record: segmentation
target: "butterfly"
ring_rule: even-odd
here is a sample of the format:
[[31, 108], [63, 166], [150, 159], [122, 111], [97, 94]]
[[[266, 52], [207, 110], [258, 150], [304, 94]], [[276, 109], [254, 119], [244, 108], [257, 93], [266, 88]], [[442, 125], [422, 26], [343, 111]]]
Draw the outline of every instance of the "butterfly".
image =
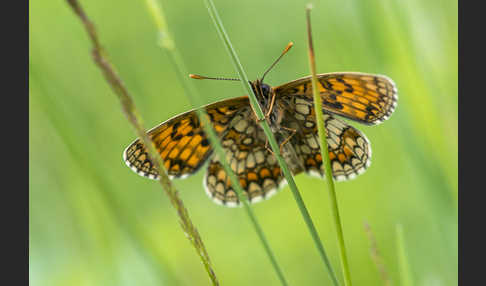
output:
[[[387, 76], [352, 72], [336, 72], [317, 75], [319, 92], [322, 100], [322, 105], [333, 178], [338, 181], [349, 180], [364, 172], [370, 164], [371, 152], [370, 142], [363, 133], [343, 121], [341, 117], [367, 125], [376, 125], [389, 118], [397, 106], [397, 89], [393, 81]], [[235, 174], [250, 203], [254, 203], [270, 197], [286, 183], [274, 153], [268, 147], [268, 142], [246, 95], [217, 102], [203, 106], [222, 144], [226, 159]], [[324, 167], [320, 149], [313, 100], [311, 76], [304, 77], [272, 88], [263, 82], [265, 75], [291, 47], [290, 43], [282, 54], [263, 75], [261, 79], [250, 82], [252, 88], [281, 149], [282, 155], [294, 175], [304, 172], [313, 176], [324, 178]], [[194, 109], [176, 116], [149, 130], [148, 135], [153, 141], [170, 178], [184, 178], [196, 172], [209, 160], [203, 184], [206, 192], [216, 203], [231, 207], [241, 204], [222, 165], [219, 157], [213, 153], [209, 140]], [[148, 156], [147, 150], [138, 138], [126, 148], [123, 154], [123, 159], [128, 166], [139, 175], [158, 180], [158, 173]], [[222, 79], [192, 75], [194, 79]]]

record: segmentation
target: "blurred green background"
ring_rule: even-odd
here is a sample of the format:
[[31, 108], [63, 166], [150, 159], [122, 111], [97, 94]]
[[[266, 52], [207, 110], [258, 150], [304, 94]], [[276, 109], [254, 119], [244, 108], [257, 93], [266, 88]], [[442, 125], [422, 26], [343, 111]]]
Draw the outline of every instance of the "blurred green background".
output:
[[[30, 243], [29, 265], [31, 285], [209, 285], [209, 279], [198, 257], [181, 230], [174, 211], [159, 184], [136, 175], [122, 162], [122, 151], [136, 136], [121, 111], [120, 104], [90, 57], [91, 45], [81, 24], [64, 1], [30, 1], [29, 141]], [[400, 102], [392, 118], [379, 126], [367, 127], [354, 123], [371, 141], [373, 152], [371, 168], [355, 180], [336, 184], [353, 285], [385, 285], [370, 254], [370, 241], [364, 227], [365, 221], [370, 225], [384, 266], [393, 285], [401, 285], [397, 249], [396, 224], [403, 225], [406, 249], [414, 285], [457, 285], [457, 279], [458, 119], [457, 1], [447, 0], [410, 1], [349, 0], [313, 2], [312, 20], [318, 72], [351, 71], [386, 74], [397, 83]], [[135, 100], [148, 128], [191, 108], [165, 53], [156, 45], [157, 33], [144, 1], [80, 1], [95, 24], [104, 47]], [[309, 74], [304, 8], [309, 1], [214, 1], [235, 48], [250, 79], [258, 78], [291, 40], [295, 47], [265, 79], [269, 85], [278, 85]], [[213, 203], [202, 189], [202, 171], [186, 179], [174, 181], [205, 243], [221, 285], [281, 285], [244, 210], [224, 208]], [[331, 285], [330, 281], [290, 191], [286, 186], [279, 194], [267, 201], [254, 205], [255, 211], [290, 285]], [[209, 16], [203, 1], [162, 1], [166, 16], [178, 48], [190, 72], [213, 76], [237, 76], [233, 66]], [[299, 174], [296, 181], [337, 274], [342, 282], [335, 232], [331, 219], [325, 181]], [[194, 81], [206, 103], [245, 94], [240, 84], [230, 82]]]

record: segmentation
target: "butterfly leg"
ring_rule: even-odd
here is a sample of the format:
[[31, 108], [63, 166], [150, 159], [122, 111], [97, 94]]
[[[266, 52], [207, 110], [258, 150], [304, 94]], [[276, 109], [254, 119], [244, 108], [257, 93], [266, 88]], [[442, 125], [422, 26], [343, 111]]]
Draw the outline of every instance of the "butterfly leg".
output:
[[283, 152], [283, 148], [285, 144], [289, 142], [292, 137], [296, 134], [297, 130], [295, 129], [290, 128], [283, 126], [281, 126], [281, 128], [291, 132], [291, 133], [280, 145], [280, 152], [281, 154]]
[[268, 119], [270, 116], [273, 110], [273, 108], [275, 104], [276, 94], [274, 93], [273, 92], [272, 97], [270, 103], [270, 105], [263, 118], [259, 119], [256, 112], [255, 111], [252, 105], [250, 105], [252, 109], [254, 114], [257, 119], [256, 121], [259, 123]]
[[272, 155], [276, 155], [275, 154], [272, 149], [268, 147], [268, 141], [269, 143], [268, 138], [266, 138], [266, 141], [265, 146], [266, 150], [268, 150]]
[[[291, 132], [293, 133], [287, 137], [279, 146], [280, 152], [281, 153], [283, 152], [283, 148], [285, 144], [289, 142], [292, 137], [296, 134], [297, 130], [295, 129], [289, 128], [282, 126], [280, 127]], [[272, 153], [274, 156], [275, 154], [272, 149], [268, 147], [268, 139], [266, 139], [265, 145], [265, 149]]]
[[272, 93], [272, 96], [269, 108], [266, 114], [265, 113], [265, 118], [269, 118], [274, 106], [276, 97], [276, 93]]
[[269, 117], [266, 115], [263, 117], [265, 118], [259, 119], [255, 110], [251, 104], [250, 105], [250, 106], [256, 119], [256, 122], [259, 123], [264, 121]]

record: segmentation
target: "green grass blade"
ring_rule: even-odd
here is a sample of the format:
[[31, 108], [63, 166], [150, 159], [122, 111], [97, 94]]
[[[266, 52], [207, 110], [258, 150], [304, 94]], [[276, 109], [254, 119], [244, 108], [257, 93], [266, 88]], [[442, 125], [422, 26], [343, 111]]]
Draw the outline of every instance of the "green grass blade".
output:
[[322, 106], [322, 103], [318, 88], [317, 81], [315, 59], [311, 30], [310, 15], [311, 6], [309, 5], [306, 10], [308, 34], [309, 52], [309, 61], [312, 78], [312, 87], [316, 117], [320, 142], [320, 146], [323, 162], [325, 165], [325, 175], [330, 199], [331, 209], [337, 237], [341, 262], [345, 285], [350, 286], [352, 285], [350, 271], [347, 257], [338, 205], [332, 173], [331, 165], [328, 152], [327, 136], [327, 132], [324, 125]]
[[[202, 123], [203, 128], [208, 135], [212, 146], [216, 153], [219, 157], [225, 171], [227, 173], [240, 201], [243, 205], [267, 254], [276, 273], [282, 285], [288, 285], [282, 271], [258, 221], [239, 183], [239, 181], [227, 162], [225, 153], [218, 137], [212, 126], [204, 109], [197, 109], [198, 116]], [[156, 24], [160, 34], [160, 39], [159, 44], [166, 52], [173, 66], [189, 100], [196, 109], [204, 104], [202, 98], [195, 87], [187, 79], [188, 72], [180, 54], [176, 48], [174, 41], [172, 39], [161, 7], [156, 0], [147, 0], [146, 3]]]
[[212, 0], [205, 0], [208, 11], [225, 46], [230, 56], [240, 78], [241, 82], [249, 97], [251, 104], [262, 127], [281, 168], [287, 182], [298, 205], [300, 211], [321, 257], [324, 263], [334, 285], [338, 285], [339, 284], [334, 271], [325, 251], [324, 247], [305, 205], [296, 185], [289, 168], [280, 153], [280, 148], [266, 120], [264, 120], [264, 115], [262, 110], [260, 107], [255, 95], [254, 95], [247, 76], [232, 45]]
[[400, 277], [402, 286], [410, 286], [414, 285], [413, 282], [410, 266], [406, 249], [404, 236], [403, 227], [401, 224], [397, 224], [396, 228], [397, 242], [397, 251], [399, 267]]

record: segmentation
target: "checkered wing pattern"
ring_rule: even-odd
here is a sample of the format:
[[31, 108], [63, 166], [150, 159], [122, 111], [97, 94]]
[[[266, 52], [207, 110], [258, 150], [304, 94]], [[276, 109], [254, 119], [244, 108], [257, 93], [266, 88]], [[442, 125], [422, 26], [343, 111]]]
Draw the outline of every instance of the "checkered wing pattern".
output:
[[[235, 173], [247, 197], [252, 204], [267, 198], [274, 194], [284, 181], [280, 168], [274, 155], [265, 147], [266, 138], [261, 128], [257, 124], [256, 119], [250, 107], [244, 111], [237, 114], [232, 120], [229, 130], [221, 139], [226, 156], [231, 168]], [[216, 203], [232, 207], [240, 204], [237, 195], [232, 186], [229, 178], [222, 166], [218, 157], [216, 156], [211, 159], [205, 178], [204, 183], [207, 193]]]
[[[148, 133], [163, 161], [169, 176], [182, 178], [191, 174], [197, 171], [211, 155], [212, 151], [209, 141], [198, 118], [195, 109], [191, 111], [181, 114], [170, 119], [149, 131]], [[229, 124], [233, 118], [241, 109], [249, 106], [249, 102], [247, 97], [240, 97], [214, 103], [204, 107], [215, 130], [220, 135], [224, 134], [228, 129]], [[126, 163], [131, 169], [140, 175], [153, 179], [158, 179], [158, 173], [149, 159], [146, 148], [138, 138], [124, 150], [123, 156]]]
[[[330, 113], [336, 114], [344, 117], [364, 124], [371, 125], [379, 124], [390, 117], [396, 107], [398, 98], [396, 86], [392, 80], [385, 76], [360, 73], [350, 73], [330, 73], [317, 75], [318, 79], [318, 86], [322, 101], [323, 109]], [[282, 85], [275, 88], [276, 95], [284, 97], [290, 95], [299, 95], [311, 102], [313, 101], [311, 77], [309, 76]]]
[[[333, 176], [336, 180], [341, 181], [355, 178], [359, 174], [363, 173], [370, 164], [371, 150], [370, 145], [365, 135], [356, 129], [328, 113], [324, 113], [324, 123], [327, 130], [327, 139], [329, 154]], [[317, 126], [315, 119], [315, 112], [313, 103], [308, 101], [304, 96], [296, 95], [282, 98], [285, 102], [287, 113], [282, 124], [286, 125], [290, 128], [297, 130], [296, 134], [291, 142], [296, 152], [301, 159], [304, 171], [312, 175], [323, 177], [325, 168], [322, 163]]]
[[[329, 154], [333, 177], [337, 180], [346, 180], [351, 179], [364, 172], [370, 164], [371, 152], [370, 144], [364, 134], [335, 116], [336, 115], [362, 123], [372, 125], [378, 124], [390, 117], [397, 104], [397, 90], [392, 80], [385, 76], [359, 73], [330, 73], [318, 75], [318, 86], [322, 102]], [[258, 124], [247, 96], [212, 103], [204, 107], [214, 128], [221, 140], [225, 153], [226, 159], [235, 173], [250, 203], [258, 202], [274, 194], [286, 182], [275, 157], [267, 147], [265, 134]], [[211, 158], [204, 179], [204, 186], [209, 196], [217, 203], [227, 206], [238, 206], [240, 202], [223, 167], [218, 156], [212, 156], [212, 149], [195, 111], [191, 110], [166, 121], [148, 132], [162, 159], [169, 176], [182, 178], [196, 172], [206, 161]], [[275, 95], [275, 105], [261, 107], [273, 109], [268, 119], [273, 132], [281, 146], [282, 155], [294, 175], [304, 172], [323, 177], [324, 169], [320, 149], [312, 92], [311, 77], [305, 77], [271, 89]], [[158, 174], [149, 159], [144, 145], [137, 139], [127, 147], [123, 154], [125, 163], [138, 174], [154, 179], [158, 179]], [[272, 93], [265, 93], [259, 96], [267, 96]]]

